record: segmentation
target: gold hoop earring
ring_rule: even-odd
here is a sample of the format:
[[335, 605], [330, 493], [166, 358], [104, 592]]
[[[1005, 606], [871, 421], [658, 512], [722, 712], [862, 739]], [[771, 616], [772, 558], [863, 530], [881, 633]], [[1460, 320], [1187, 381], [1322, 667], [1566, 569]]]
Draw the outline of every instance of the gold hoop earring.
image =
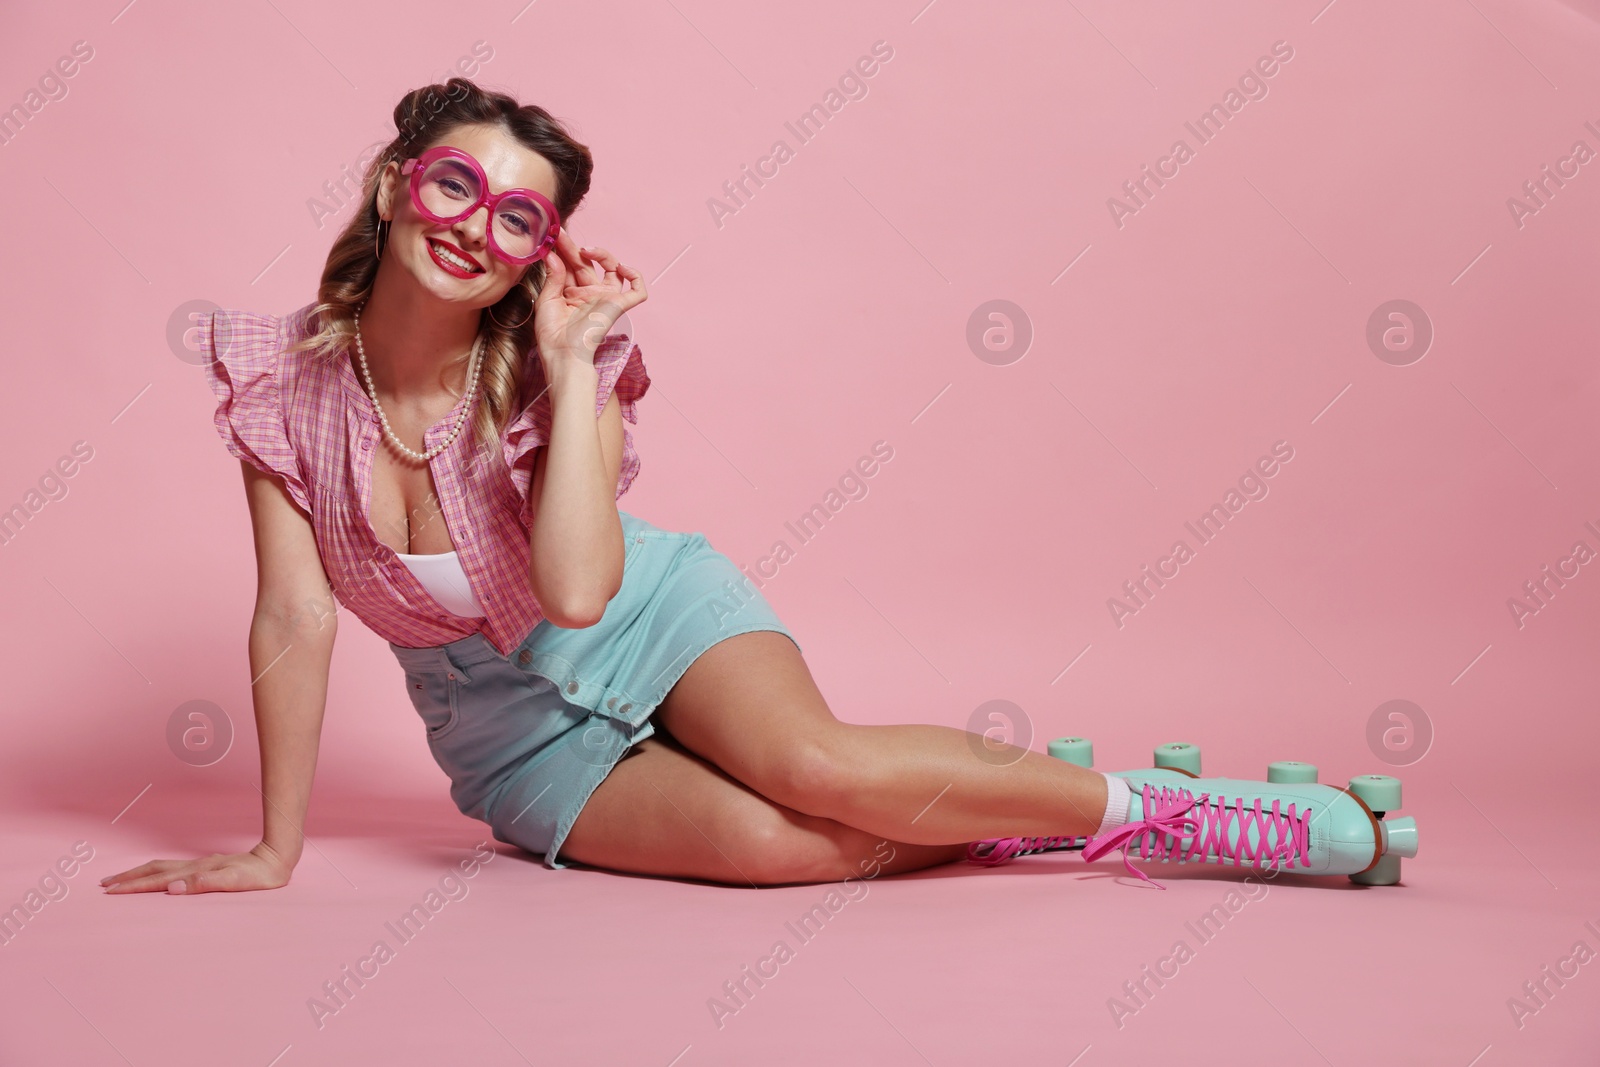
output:
[[533, 314], [534, 308], [530, 306], [530, 313], [522, 320], [512, 326], [508, 326], [497, 319], [494, 315], [492, 305], [486, 310], [492, 321], [503, 329], [515, 329], [523, 325]]
[[383, 250], [387, 244], [389, 220], [381, 220], [375, 230], [375, 258], [381, 261]]

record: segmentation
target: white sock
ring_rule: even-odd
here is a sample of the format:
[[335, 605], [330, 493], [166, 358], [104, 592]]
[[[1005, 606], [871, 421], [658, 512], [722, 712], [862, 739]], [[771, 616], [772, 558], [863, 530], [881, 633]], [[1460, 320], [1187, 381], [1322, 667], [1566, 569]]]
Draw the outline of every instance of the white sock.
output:
[[1131, 789], [1126, 780], [1120, 777], [1097, 772], [1106, 778], [1108, 790], [1107, 806], [1099, 827], [1092, 836], [1099, 836], [1125, 824], [1129, 815], [1131, 796]]

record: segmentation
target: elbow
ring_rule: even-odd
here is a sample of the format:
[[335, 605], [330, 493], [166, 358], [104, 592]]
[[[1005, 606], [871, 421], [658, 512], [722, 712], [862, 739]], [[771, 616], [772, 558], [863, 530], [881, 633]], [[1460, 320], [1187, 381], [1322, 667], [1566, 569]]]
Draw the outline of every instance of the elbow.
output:
[[599, 622], [601, 615], [566, 615], [559, 618], [551, 618], [552, 625], [565, 629], [584, 629], [594, 625]]
[[539, 569], [530, 563], [529, 578], [531, 590], [544, 618], [554, 626], [565, 629], [584, 629], [600, 622], [610, 602], [620, 590], [624, 573], [623, 554], [620, 550], [613, 572], [608, 579], [594, 581], [572, 581], [568, 575], [553, 575], [555, 588], [549, 588], [539, 581]]
[[559, 608], [541, 605], [544, 616], [555, 626], [566, 629], [583, 629], [597, 624], [604, 615], [605, 603], [597, 605], [578, 602], [571, 604], [563, 605]]
[[337, 631], [337, 605], [327, 597], [309, 596], [295, 601], [258, 598], [252, 620], [252, 629], [305, 641], [322, 640], [330, 643], [335, 639]]
[[616, 589], [602, 599], [575, 595], [565, 598], [558, 596], [541, 596], [536, 586], [533, 593], [543, 616], [554, 626], [565, 629], [583, 629], [597, 624], [603, 616], [611, 598], [615, 595]]

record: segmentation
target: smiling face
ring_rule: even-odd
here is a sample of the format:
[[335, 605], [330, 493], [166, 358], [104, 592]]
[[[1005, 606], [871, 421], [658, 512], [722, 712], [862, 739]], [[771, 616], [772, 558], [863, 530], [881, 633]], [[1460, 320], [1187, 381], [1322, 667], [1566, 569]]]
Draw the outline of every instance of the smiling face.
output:
[[[381, 263], [407, 272], [417, 287], [446, 302], [477, 308], [494, 304], [533, 267], [508, 264], [490, 251], [487, 235], [488, 211], [482, 206], [466, 218], [453, 223], [436, 223], [418, 212], [409, 195], [409, 176], [401, 176], [399, 163], [389, 163], [381, 178], [376, 202], [381, 218], [392, 220]], [[531, 189], [556, 202], [558, 178], [549, 162], [498, 127], [473, 125], [449, 130], [436, 143], [458, 148], [475, 158], [485, 173], [490, 194], [513, 188]]]

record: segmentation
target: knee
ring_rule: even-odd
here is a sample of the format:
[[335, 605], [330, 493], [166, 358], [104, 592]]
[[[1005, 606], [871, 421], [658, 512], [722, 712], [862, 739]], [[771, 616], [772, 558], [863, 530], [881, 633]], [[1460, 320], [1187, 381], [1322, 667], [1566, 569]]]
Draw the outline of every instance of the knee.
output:
[[841, 727], [818, 736], [808, 737], [788, 747], [780, 757], [771, 777], [769, 797], [797, 811], [815, 816], [836, 817], [843, 811], [851, 795], [860, 790], [859, 770], [854, 766], [845, 728]]
[[824, 826], [827, 820], [799, 814], [787, 817], [776, 812], [756, 826], [747, 827], [740, 849], [739, 867], [744, 877], [759, 886], [797, 884], [836, 881], [846, 873], [838, 844]]

